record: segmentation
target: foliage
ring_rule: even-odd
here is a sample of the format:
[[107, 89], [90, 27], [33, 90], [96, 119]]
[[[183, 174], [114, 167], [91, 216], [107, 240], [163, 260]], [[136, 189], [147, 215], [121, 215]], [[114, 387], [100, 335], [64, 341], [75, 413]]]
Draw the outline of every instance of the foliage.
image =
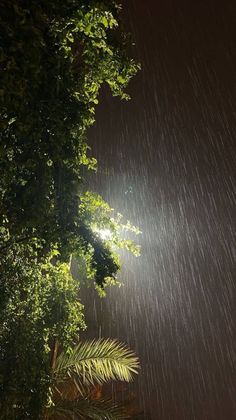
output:
[[87, 234], [91, 236], [84, 246], [79, 246], [77, 254], [77, 258], [85, 262], [86, 278], [96, 278], [98, 289], [101, 295], [105, 292], [103, 289], [105, 285], [116, 284], [118, 283], [115, 276], [117, 271], [120, 267], [120, 260], [117, 250], [123, 248], [138, 256], [140, 251], [139, 246], [135, 244], [133, 240], [123, 236], [128, 232], [137, 235], [140, 233], [139, 229], [132, 225], [130, 222], [122, 223], [122, 214], [114, 214], [114, 210], [98, 194], [87, 192], [80, 197], [79, 214], [85, 230], [87, 228]]
[[[65, 349], [69, 349], [77, 338], [78, 330], [85, 327], [83, 316], [83, 307], [79, 301], [79, 281], [71, 276], [69, 264], [60, 262], [58, 258], [58, 251], [55, 251], [39, 262], [38, 256], [41, 247], [35, 239], [26, 243], [13, 243], [0, 261], [0, 291], [1, 295], [0, 306], [1, 317], [0, 330], [0, 409], [2, 413], [7, 413], [7, 418], [11, 419], [8, 408], [15, 406], [12, 415], [28, 412], [36, 418], [37, 409], [47, 400], [50, 383], [50, 356], [53, 341], [56, 337]], [[99, 265], [97, 249], [101, 248], [103, 253], [107, 250], [107, 255], [112, 255], [111, 247], [118, 246], [118, 229], [123, 229], [119, 216], [118, 221], [110, 217], [112, 210], [99, 196], [87, 193], [81, 201], [80, 213], [89, 234], [94, 236], [90, 242], [90, 250], [86, 250], [81, 239], [77, 240], [76, 251], [77, 258], [83, 258], [87, 274], [93, 278], [98, 275], [97, 267], [104, 272], [107, 268], [107, 261], [114, 261], [107, 258]], [[114, 242], [110, 236], [104, 245], [96, 229], [105, 228], [114, 235]]]
[[[50, 348], [54, 336], [60, 337], [60, 343], [66, 347], [70, 346], [77, 335], [78, 330], [85, 327], [82, 311], [83, 307], [78, 299], [78, 285], [71, 275], [68, 264], [63, 263], [51, 264], [51, 258], [41, 264], [32, 256], [35, 252], [29, 249], [30, 258], [25, 257], [26, 249], [18, 245], [13, 248], [4, 261], [0, 262], [0, 272], [4, 269], [5, 278], [1, 277], [0, 290], [1, 295], [0, 352], [0, 412], [10, 419], [29, 412], [33, 416], [47, 399], [47, 393], [50, 382], [49, 372]], [[6, 266], [8, 266], [8, 270], [6, 274]]]
[[51, 407], [47, 412], [44, 419], [60, 420], [67, 419], [95, 420], [99, 420], [103, 419], [110, 420], [123, 420], [129, 417], [124, 412], [121, 406], [115, 403], [110, 399], [105, 399], [95, 400], [88, 398], [86, 399], [85, 398], [72, 401], [61, 401], [56, 405]]
[[0, 193], [1, 198], [0, 221], [7, 223], [10, 241], [13, 236], [19, 241], [26, 237], [36, 237], [52, 248], [57, 244], [61, 259], [67, 260], [73, 247], [73, 238], [79, 234], [89, 240], [78, 216], [78, 207], [85, 167], [94, 167], [96, 161], [87, 157], [86, 130], [94, 121], [94, 114], [100, 88], [103, 83], [107, 83], [115, 95], [126, 98], [123, 91], [129, 80], [137, 71], [137, 65], [126, 56], [122, 39], [118, 43], [115, 29], [118, 25], [117, 16], [117, 8], [114, 2], [98, 1], [65, 1], [62, 8], [60, 1], [12, 1], [2, 0], [3, 10], [0, 22], [1, 28], [1, 99], [2, 103], [1, 114], [0, 159], [1, 170]]
[[[92, 278], [101, 291], [107, 282], [116, 281], [116, 274], [120, 265], [116, 247], [123, 247], [135, 253], [139, 251], [128, 238], [119, 239], [119, 229], [134, 231], [131, 225], [122, 225], [120, 217], [113, 217], [111, 208], [97, 195], [84, 191], [83, 181], [87, 170], [95, 170], [96, 160], [90, 157], [86, 137], [86, 130], [93, 123], [100, 87], [105, 83], [109, 85], [113, 94], [123, 99], [129, 98], [124, 91], [131, 77], [136, 73], [138, 65], [126, 55], [126, 36], [117, 30], [119, 21], [119, 9], [115, 1], [55, 0], [1, 0], [0, 31], [0, 163], [1, 169], [0, 190], [0, 409], [2, 418], [39, 418], [40, 409], [47, 399], [51, 381], [50, 360], [55, 340], [66, 350], [71, 349], [79, 330], [85, 327], [79, 295], [78, 281], [71, 276], [69, 265], [72, 254], [85, 265], [87, 275]], [[102, 228], [108, 229], [113, 234], [109, 240], [102, 238], [98, 230]]]
[[137, 357], [126, 347], [115, 340], [105, 339], [96, 341], [80, 343], [69, 353], [62, 352], [57, 359], [53, 377], [53, 383], [52, 402], [45, 411], [45, 418], [52, 418], [97, 419], [106, 418], [109, 420], [126, 418], [122, 409], [110, 399], [104, 398], [98, 399], [93, 397], [91, 390], [95, 384], [102, 384], [112, 380], [131, 381], [139, 366]]
[[101, 384], [109, 380], [121, 380], [129, 382], [132, 378], [132, 374], [137, 372], [138, 363], [136, 358], [131, 351], [121, 344], [113, 340], [108, 339], [106, 340], [100, 340], [89, 342], [80, 343], [74, 348], [72, 353], [61, 353], [58, 358], [54, 372], [57, 382], [60, 380], [64, 381], [66, 376], [66, 378], [70, 378], [73, 376], [74, 381], [78, 390], [83, 394], [83, 387], [93, 385], [96, 383]]

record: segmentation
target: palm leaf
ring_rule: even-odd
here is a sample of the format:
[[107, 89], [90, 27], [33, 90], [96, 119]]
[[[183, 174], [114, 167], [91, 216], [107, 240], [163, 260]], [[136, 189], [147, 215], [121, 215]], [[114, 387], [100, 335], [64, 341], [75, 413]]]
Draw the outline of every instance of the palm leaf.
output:
[[87, 398], [83, 398], [73, 402], [62, 400], [61, 403], [47, 409], [47, 418], [55, 419], [60, 420], [66, 419], [77, 420], [77, 419], [84, 420], [122, 420], [130, 418], [124, 413], [123, 407], [113, 403], [113, 401], [109, 399], [91, 400]]
[[101, 384], [110, 380], [120, 380], [130, 382], [139, 367], [138, 359], [130, 349], [115, 340], [107, 339], [101, 339], [99, 340], [87, 341], [83, 343], [79, 343], [73, 350], [71, 354], [61, 353], [57, 359], [54, 374], [55, 381], [59, 384], [67, 379], [72, 380], [81, 394], [84, 394], [84, 388], [95, 384]]

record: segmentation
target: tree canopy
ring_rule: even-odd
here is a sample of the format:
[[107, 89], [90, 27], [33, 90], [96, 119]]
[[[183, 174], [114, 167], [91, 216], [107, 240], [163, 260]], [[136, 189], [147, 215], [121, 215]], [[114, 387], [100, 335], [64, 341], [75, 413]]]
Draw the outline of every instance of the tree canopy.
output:
[[[129, 97], [124, 91], [132, 76], [137, 72], [138, 66], [127, 54], [127, 36], [119, 28], [119, 7], [115, 1], [55, 0], [1, 0], [0, 33], [0, 165], [1, 169], [0, 186], [0, 358], [0, 410], [4, 418], [27, 418], [37, 419], [43, 405], [49, 396], [51, 379], [49, 358], [54, 338], [67, 351], [77, 339], [78, 331], [84, 328], [83, 307], [79, 299], [78, 279], [73, 278], [70, 271], [70, 260], [73, 255], [85, 268], [86, 276], [92, 278], [101, 292], [108, 283], [115, 282], [120, 263], [116, 248], [123, 247], [136, 254], [138, 250], [132, 240], [119, 237], [122, 230], [138, 231], [129, 223], [122, 223], [120, 215], [115, 216], [113, 210], [96, 194], [85, 190], [84, 180], [87, 170], [96, 170], [96, 160], [90, 156], [86, 138], [86, 130], [93, 124], [100, 88], [105, 83], [109, 85], [112, 94], [124, 99]], [[110, 231], [109, 238], [102, 238], [101, 229]]]
[[44, 245], [42, 250], [48, 250], [56, 244], [60, 251], [60, 258], [66, 260], [71, 253], [74, 237], [79, 235], [88, 245], [90, 238], [78, 215], [79, 197], [83, 188], [82, 183], [86, 167], [91, 168], [95, 167], [95, 161], [87, 156], [86, 130], [94, 121], [95, 106], [98, 102], [99, 89], [103, 83], [108, 83], [113, 94], [124, 98], [128, 97], [123, 91], [129, 80], [137, 71], [137, 65], [126, 56], [123, 37], [116, 34], [118, 6], [113, 1], [65, 1], [61, 7], [61, 1], [2, 1], [1, 34], [1, 129], [0, 163], [1, 167], [0, 191], [1, 197], [1, 223], [7, 230], [7, 235], [2, 238], [3, 244], [0, 249], [6, 248], [14, 241], [19, 242], [36, 237]]

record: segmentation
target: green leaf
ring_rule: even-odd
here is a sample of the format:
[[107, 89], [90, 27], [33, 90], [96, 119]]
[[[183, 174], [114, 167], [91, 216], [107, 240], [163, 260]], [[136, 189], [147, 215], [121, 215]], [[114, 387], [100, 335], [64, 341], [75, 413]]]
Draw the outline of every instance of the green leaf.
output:
[[67, 378], [73, 378], [82, 394], [83, 392], [83, 388], [97, 383], [101, 384], [110, 380], [120, 380], [129, 382], [133, 379], [133, 375], [138, 372], [139, 365], [138, 360], [134, 353], [125, 346], [115, 340], [107, 339], [81, 343], [80, 343], [74, 348], [71, 354], [61, 353], [57, 360], [54, 374], [56, 381], [63, 381]]

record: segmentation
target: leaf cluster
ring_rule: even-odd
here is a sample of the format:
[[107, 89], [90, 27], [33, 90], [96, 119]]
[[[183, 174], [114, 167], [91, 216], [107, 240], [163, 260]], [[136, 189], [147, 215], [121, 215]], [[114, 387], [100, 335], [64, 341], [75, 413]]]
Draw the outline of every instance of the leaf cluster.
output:
[[123, 43], [117, 43], [113, 34], [119, 22], [113, 14], [117, 12], [113, 1], [109, 7], [107, 2], [66, 1], [60, 8], [61, 2], [12, 1], [2, 0], [4, 11], [0, 20], [1, 31], [0, 35], [1, 51], [0, 55], [1, 75], [1, 109], [0, 162], [1, 168], [0, 195], [1, 199], [0, 222], [7, 219], [9, 235], [21, 240], [25, 237], [34, 237], [46, 243], [48, 248], [53, 248], [55, 244], [59, 247], [61, 258], [65, 260], [70, 256], [73, 239], [77, 234], [80, 223], [78, 210], [85, 168], [94, 168], [96, 161], [87, 155], [86, 130], [94, 121], [95, 106], [98, 102], [98, 95], [101, 86], [106, 83], [110, 86], [113, 94], [125, 99], [124, 89], [132, 76], [136, 73], [138, 66], [126, 55]]
[[[118, 35], [119, 9], [115, 1], [55, 0], [1, 0], [0, 30], [0, 268], [0, 410], [4, 418], [38, 418], [40, 409], [47, 398], [51, 377], [49, 363], [53, 340], [57, 338], [65, 349], [70, 348], [79, 330], [84, 328], [83, 308], [79, 300], [78, 280], [71, 276], [69, 264], [72, 255], [84, 262], [88, 274], [102, 290], [109, 278], [115, 280], [120, 264], [115, 247], [122, 246], [134, 253], [137, 251], [132, 241], [118, 238], [118, 220], [112, 219], [110, 207], [98, 196], [84, 192], [84, 181], [87, 170], [95, 170], [96, 160], [90, 156], [86, 138], [86, 131], [93, 123], [100, 89], [103, 84], [108, 84], [113, 94], [128, 99], [125, 89], [130, 79], [138, 71], [138, 65], [127, 56], [125, 36]], [[102, 226], [112, 231], [112, 241], [103, 240], [98, 231]]]
[[[47, 401], [50, 382], [50, 349], [54, 336], [60, 337], [61, 344], [66, 348], [72, 345], [78, 334], [78, 330], [84, 329], [83, 306], [78, 299], [78, 284], [73, 278], [66, 263], [51, 265], [51, 255], [47, 261], [40, 264], [37, 259], [32, 257], [32, 249], [29, 258], [25, 257], [25, 248], [19, 245], [12, 248], [4, 262], [0, 261], [0, 272], [2, 273], [0, 281], [0, 291], [1, 295], [0, 304], [1, 321], [0, 326], [0, 411], [8, 418], [14, 418], [21, 413], [25, 415], [29, 412], [33, 416]], [[12, 414], [6, 411], [11, 408]]]

